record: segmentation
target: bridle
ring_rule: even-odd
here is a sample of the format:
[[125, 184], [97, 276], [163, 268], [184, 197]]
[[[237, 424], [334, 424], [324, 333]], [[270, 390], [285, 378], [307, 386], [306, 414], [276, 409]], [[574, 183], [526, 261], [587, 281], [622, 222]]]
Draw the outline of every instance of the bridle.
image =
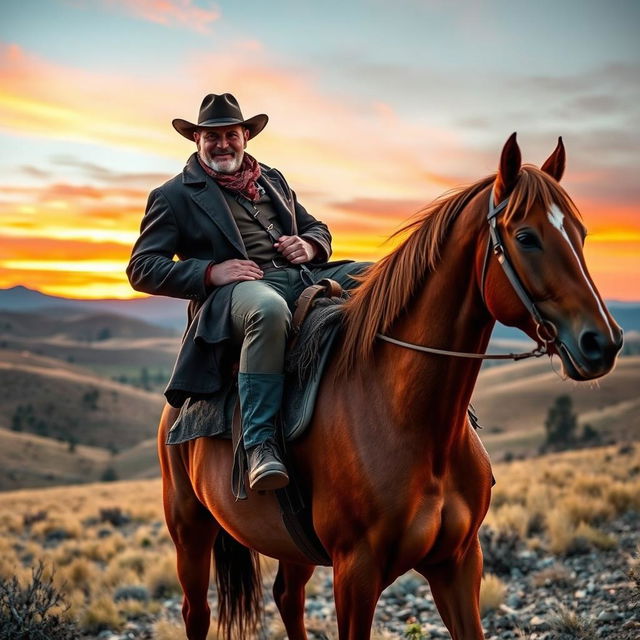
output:
[[379, 333], [375, 335], [380, 339], [395, 345], [426, 353], [476, 359], [509, 360], [520, 360], [533, 357], [540, 357], [549, 353], [549, 347], [557, 340], [557, 329], [552, 322], [543, 318], [512, 265], [510, 261], [497, 224], [497, 216], [508, 206], [509, 196], [494, 207], [494, 190], [492, 189], [489, 200], [489, 208], [487, 216], [487, 221], [489, 225], [489, 234], [481, 274], [480, 290], [482, 299], [486, 307], [485, 290], [485, 282], [491, 251], [495, 255], [512, 287], [532, 317], [536, 325], [537, 347], [529, 352], [501, 354], [484, 354], [452, 351], [419, 345], [403, 341]]

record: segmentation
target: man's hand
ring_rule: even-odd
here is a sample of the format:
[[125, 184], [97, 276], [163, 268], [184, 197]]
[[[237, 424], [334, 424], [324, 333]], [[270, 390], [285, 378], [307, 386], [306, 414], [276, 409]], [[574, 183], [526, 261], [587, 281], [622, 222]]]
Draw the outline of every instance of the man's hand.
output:
[[255, 262], [250, 260], [231, 259], [214, 265], [209, 272], [209, 280], [208, 285], [219, 286], [234, 282], [255, 280], [262, 279], [263, 273]]
[[317, 248], [314, 243], [308, 241], [298, 236], [290, 236], [282, 235], [274, 245], [274, 248], [293, 264], [301, 264], [313, 260], [317, 253]]

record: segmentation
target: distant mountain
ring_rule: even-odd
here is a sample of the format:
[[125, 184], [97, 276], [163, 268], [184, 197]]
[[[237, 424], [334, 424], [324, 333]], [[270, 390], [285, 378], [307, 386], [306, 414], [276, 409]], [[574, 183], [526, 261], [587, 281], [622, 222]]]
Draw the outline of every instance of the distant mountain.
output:
[[[626, 334], [633, 332], [640, 332], [640, 302], [606, 301], [607, 306], [616, 321], [622, 328]], [[492, 334], [492, 340], [529, 340], [527, 336], [520, 330], [512, 327], [508, 327], [500, 323], [497, 323]]]
[[7, 289], [0, 289], [0, 310], [26, 312], [53, 309], [75, 310], [113, 313], [137, 319], [152, 324], [180, 331], [184, 329], [186, 322], [186, 311], [187, 301], [178, 299], [158, 296], [146, 298], [128, 300], [112, 299], [92, 300], [84, 299], [72, 299], [44, 294], [38, 291], [21, 286], [17, 286]]

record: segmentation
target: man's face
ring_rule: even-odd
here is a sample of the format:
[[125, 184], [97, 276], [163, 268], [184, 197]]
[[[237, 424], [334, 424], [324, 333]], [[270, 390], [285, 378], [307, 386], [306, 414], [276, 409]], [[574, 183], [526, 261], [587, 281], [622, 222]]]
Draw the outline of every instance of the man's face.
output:
[[233, 173], [239, 169], [244, 155], [244, 149], [249, 136], [249, 131], [239, 125], [224, 127], [217, 127], [213, 129], [203, 129], [195, 132], [194, 136], [200, 157], [210, 168], [217, 172], [224, 173]]

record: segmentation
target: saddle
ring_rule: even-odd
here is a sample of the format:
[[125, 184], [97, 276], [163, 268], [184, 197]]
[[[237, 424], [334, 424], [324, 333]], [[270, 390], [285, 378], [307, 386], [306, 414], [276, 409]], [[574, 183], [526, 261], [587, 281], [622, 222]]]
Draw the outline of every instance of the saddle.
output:
[[[286, 384], [279, 419], [279, 425], [286, 441], [292, 441], [301, 436], [310, 423], [322, 375], [330, 358], [332, 347], [339, 330], [340, 304], [344, 299], [343, 289], [335, 280], [323, 279], [316, 284], [306, 288], [296, 302], [285, 364]], [[238, 404], [237, 381], [235, 375], [229, 377], [226, 385], [215, 393], [204, 396], [191, 396], [184, 403], [177, 418], [167, 435], [166, 445], [180, 444], [199, 437], [214, 437], [231, 438], [234, 413]]]

